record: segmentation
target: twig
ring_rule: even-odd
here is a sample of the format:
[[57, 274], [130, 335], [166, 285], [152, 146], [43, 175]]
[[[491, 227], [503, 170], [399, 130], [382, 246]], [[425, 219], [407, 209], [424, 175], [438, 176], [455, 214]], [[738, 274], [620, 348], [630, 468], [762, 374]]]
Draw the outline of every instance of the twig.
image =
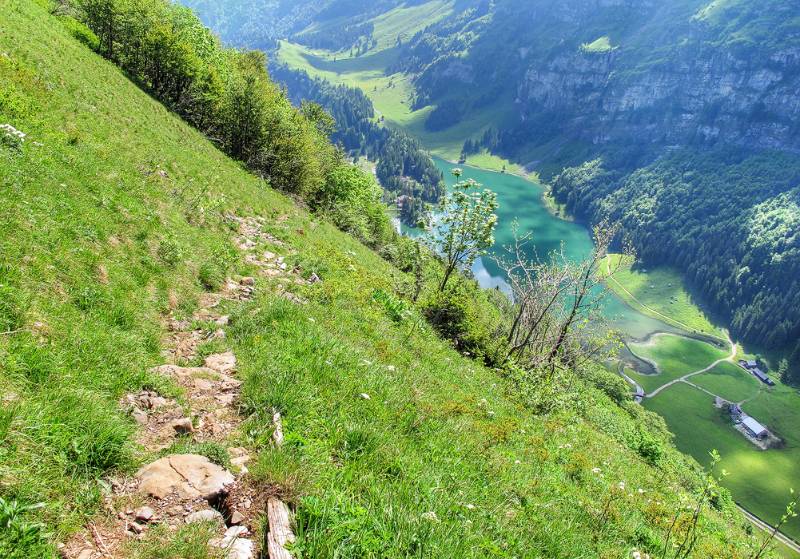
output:
[[112, 556], [108, 548], [105, 544], [101, 536], [94, 523], [90, 523], [90, 527], [95, 543], [100, 550], [103, 556], [111, 558]]
[[25, 328], [21, 328], [17, 329], [3, 332], [0, 332], [0, 335], [12, 335], [18, 333], [19, 333], [25, 330]]

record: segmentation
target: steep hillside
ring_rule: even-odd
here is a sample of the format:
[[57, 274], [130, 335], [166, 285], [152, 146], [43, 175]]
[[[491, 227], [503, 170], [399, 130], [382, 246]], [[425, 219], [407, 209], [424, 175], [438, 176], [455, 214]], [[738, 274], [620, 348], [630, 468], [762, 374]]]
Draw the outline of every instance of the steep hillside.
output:
[[[497, 160], [487, 160], [487, 151], [526, 166], [550, 182], [565, 168], [600, 159], [606, 173], [586, 187], [569, 187], [563, 179], [555, 195], [582, 218], [595, 223], [609, 216], [622, 218], [646, 265], [679, 265], [707, 308], [729, 324], [735, 336], [764, 348], [791, 350], [800, 333], [800, 317], [793, 306], [781, 303], [787, 280], [800, 264], [794, 230], [800, 112], [796, 92], [800, 86], [800, 5], [797, 1], [689, 0], [668, 3], [639, 0], [588, 2], [581, 0], [497, 1], [466, 0], [461, 2], [380, 3], [358, 12], [358, 32], [300, 2], [295, 9], [307, 18], [294, 27], [282, 27], [276, 37], [289, 36], [292, 43], [283, 43], [277, 55], [292, 66], [336, 82], [362, 87], [389, 121], [409, 130], [438, 154], [455, 160], [459, 151], [470, 162], [501, 168]], [[666, 183], [652, 195], [660, 213], [658, 221], [631, 211], [630, 198], [637, 169]], [[730, 175], [732, 193], [721, 200], [713, 182], [723, 167], [757, 161], [761, 181]], [[690, 198], [676, 174], [691, 169], [694, 174]], [[440, 9], [421, 30], [413, 14]], [[314, 41], [314, 28], [340, 40], [332, 45]], [[703, 248], [720, 244], [722, 229], [730, 249], [710, 251]], [[260, 27], [270, 29], [281, 19], [263, 15]], [[681, 148], [693, 156], [681, 159], [667, 156]], [[800, 287], [789, 281], [789, 298], [797, 298]], [[800, 379], [800, 359], [794, 359], [795, 376]], [[236, 42], [247, 35], [232, 32], [229, 39]], [[405, 25], [381, 25], [387, 18]], [[767, 222], [758, 216], [769, 207]], [[677, 250], [665, 253], [663, 246], [677, 246]], [[684, 209], [693, 217], [686, 223]]]
[[[513, 379], [464, 356], [418, 320], [419, 312], [407, 297], [416, 280], [249, 172], [129, 80], [120, 69], [88, 48], [92, 35], [74, 20], [50, 16], [47, 3], [10, 0], [0, 18], [0, 123], [7, 124], [0, 149], [0, 290], [0, 440], [0, 554], [8, 558], [56, 557], [59, 542], [66, 557], [198, 558], [224, 556], [221, 519], [187, 523], [188, 514], [209, 506], [197, 494], [159, 499], [147, 494], [139, 467], [167, 461], [207, 460], [205, 468], [233, 472], [226, 499], [211, 499], [235, 534], [262, 548], [266, 539], [265, 509], [278, 499], [292, 506], [295, 557], [627, 557], [635, 551], [697, 557], [746, 557], [757, 543], [728, 497], [672, 448], [657, 417], [632, 404], [624, 390], [592, 368], [565, 374], [544, 396], [548, 406], [532, 406], [540, 389], [529, 375]], [[487, 298], [463, 281], [466, 307], [492, 312]]]

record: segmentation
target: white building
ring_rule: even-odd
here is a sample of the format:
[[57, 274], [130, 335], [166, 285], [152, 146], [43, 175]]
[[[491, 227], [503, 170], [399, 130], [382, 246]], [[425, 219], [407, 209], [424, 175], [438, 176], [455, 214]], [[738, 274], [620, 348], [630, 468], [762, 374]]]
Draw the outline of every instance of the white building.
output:
[[751, 417], [745, 417], [742, 421], [742, 423], [750, 434], [755, 437], [760, 439], [767, 437], [769, 433], [767, 429], [757, 421]]

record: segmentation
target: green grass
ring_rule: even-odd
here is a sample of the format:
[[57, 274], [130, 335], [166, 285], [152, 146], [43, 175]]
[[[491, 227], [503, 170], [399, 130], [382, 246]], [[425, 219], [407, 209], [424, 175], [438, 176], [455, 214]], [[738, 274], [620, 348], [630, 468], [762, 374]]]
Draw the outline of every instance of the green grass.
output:
[[692, 378], [691, 382], [731, 402], [740, 402], [755, 396], [764, 385], [752, 375], [733, 363], [724, 362], [717, 365], [714, 369]]
[[709, 366], [715, 361], [726, 356], [726, 351], [701, 341], [670, 334], [659, 334], [654, 336], [647, 342], [632, 342], [628, 344], [631, 351], [636, 355], [657, 364], [660, 372], [655, 375], [645, 375], [636, 373], [631, 377], [638, 381], [648, 393], [671, 381]]
[[607, 284], [617, 295], [643, 314], [659, 319], [688, 332], [705, 334], [725, 340], [725, 334], [723, 329], [714, 325], [692, 300], [691, 296], [684, 287], [683, 279], [676, 270], [664, 267], [645, 270], [640, 266], [634, 267], [633, 258], [611, 253], [607, 258], [605, 269], [615, 270], [613, 277], [607, 280]]
[[[795, 487], [800, 473], [800, 449], [793, 438], [785, 449], [762, 451], [755, 447], [733, 428], [725, 412], [714, 407], [712, 397], [681, 382], [655, 398], [646, 400], [645, 406], [665, 418], [670, 429], [675, 434], [677, 447], [702, 462], [707, 462], [707, 453], [712, 449], [717, 449], [723, 457], [721, 466], [731, 474], [723, 482], [733, 493], [736, 499], [759, 517], [773, 524], [778, 520], [789, 497], [789, 489]], [[764, 395], [743, 406], [744, 410], [770, 428], [796, 426], [796, 420], [789, 419], [790, 408], [779, 404], [766, 404], [774, 399], [759, 401]], [[800, 522], [795, 518], [789, 523], [784, 531], [794, 538], [800, 537]], [[786, 423], [777, 422], [780, 415]]]
[[[514, 117], [512, 95], [498, 99], [492, 104], [471, 113], [469, 118], [443, 131], [431, 132], [425, 128], [425, 122], [434, 106], [427, 106], [416, 110], [412, 108], [414, 92], [410, 77], [403, 74], [386, 75], [384, 70], [394, 62], [397, 55], [396, 48], [373, 51], [359, 57], [351, 57], [322, 50], [315, 50], [289, 41], [281, 41], [277, 55], [280, 60], [292, 68], [306, 71], [309, 75], [321, 78], [333, 83], [361, 89], [372, 101], [379, 116], [385, 117], [387, 125], [405, 130], [421, 141], [424, 147], [433, 154], [451, 161], [458, 161], [465, 139], [478, 138], [488, 128], [498, 126]], [[508, 172], [521, 173], [523, 169], [518, 165], [488, 153], [473, 155], [467, 160], [471, 164], [488, 170], [501, 171], [505, 165]]]
[[[2, 319], [20, 332], [0, 336], [0, 391], [4, 396], [0, 421], [0, 497], [45, 506], [22, 513], [21, 527], [40, 520], [51, 534], [49, 553], [21, 550], [19, 557], [55, 557], [55, 544], [79, 529], [100, 510], [105, 479], [132, 472], [152, 457], [131, 443], [134, 424], [117, 406], [120, 395], [144, 387], [180, 397], [177, 388], [146, 372], [161, 361], [162, 318], [169, 313], [190, 316], [205, 285], [220, 276], [252, 273], [231, 245], [232, 230], [222, 216], [229, 212], [267, 217], [267, 231], [298, 251], [289, 263], [319, 273], [322, 283], [295, 288], [310, 304], [298, 307], [260, 286], [256, 300], [224, 308], [232, 317], [228, 341], [236, 353], [244, 386], [245, 425], [236, 442], [254, 450], [253, 480], [277, 489], [298, 509], [298, 546], [307, 557], [625, 557], [634, 548], [654, 551], [680, 500], [700, 479], [680, 455], [664, 446], [659, 469], [650, 465], [637, 450], [653, 419], [636, 406], [617, 407], [604, 394], [575, 379], [568, 400], [577, 402], [544, 416], [534, 414], [519, 401], [517, 385], [459, 353], [431, 332], [393, 321], [373, 298], [373, 291], [411, 290], [414, 280], [324, 220], [309, 214], [250, 174], [128, 81], [124, 74], [70, 37], [56, 20], [35, 3], [13, 0], [0, 25], [0, 119], [29, 134], [21, 150], [0, 149], [0, 282], [3, 287]], [[201, 526], [170, 535], [154, 529], [144, 541], [129, 542], [128, 557], [205, 558]], [[744, 553], [736, 514], [707, 512], [697, 553], [710, 557]], [[281, 454], [269, 450], [271, 416], [264, 412], [274, 406], [283, 412], [287, 444]], [[610, 492], [622, 480], [646, 493], [619, 494], [608, 506]], [[198, 449], [224, 462], [220, 447]]]
[[581, 51], [588, 53], [607, 53], [618, 48], [612, 45], [610, 37], [606, 36], [602, 36], [590, 43], [585, 43], [581, 45]]

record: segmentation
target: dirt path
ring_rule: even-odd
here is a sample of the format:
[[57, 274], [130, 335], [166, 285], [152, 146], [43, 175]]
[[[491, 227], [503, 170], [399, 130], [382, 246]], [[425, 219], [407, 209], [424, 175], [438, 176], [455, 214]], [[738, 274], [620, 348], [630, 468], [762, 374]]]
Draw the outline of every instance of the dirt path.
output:
[[[235, 241], [246, 262], [258, 270], [260, 278], [246, 277], [227, 280], [219, 291], [201, 295], [197, 309], [189, 319], [178, 319], [171, 313], [164, 318], [163, 363], [150, 372], [168, 378], [182, 389], [182, 400], [167, 398], [152, 390], [128, 394], [121, 399], [120, 405], [139, 426], [136, 437], [141, 459], [162, 456], [142, 467], [135, 476], [108, 479], [111, 492], [105, 497], [104, 512], [61, 548], [62, 555], [68, 559], [120, 559], [126, 556], [132, 542], [145, 541], [152, 527], [162, 524], [174, 532], [184, 525], [196, 522], [214, 522], [217, 534], [208, 543], [209, 547], [221, 549], [226, 559], [254, 559], [260, 547], [264, 558], [291, 557], [283, 546], [294, 538], [289, 523], [289, 508], [272, 494], [264, 494], [249, 480], [247, 466], [253, 450], [242, 447], [228, 447], [228, 441], [235, 440], [243, 418], [239, 412], [242, 381], [237, 377], [237, 358], [229, 348], [200, 359], [204, 343], [226, 348], [226, 329], [231, 318], [223, 312], [227, 304], [252, 300], [257, 285], [270, 290], [297, 304], [306, 302], [289, 290], [290, 286], [319, 281], [314, 275], [308, 282], [271, 250], [287, 251], [282, 242], [263, 231], [264, 219], [226, 216], [239, 229]], [[211, 443], [227, 448], [231, 472], [202, 455], [181, 453], [163, 454], [176, 443], [200, 444]], [[268, 516], [268, 542], [259, 545], [251, 536], [263, 516]], [[274, 445], [279, 448], [283, 440], [280, 414], [273, 410]]]
[[677, 379], [671, 381], [661, 386], [652, 392], [646, 395], [647, 398], [652, 398], [656, 396], [662, 391], [679, 382], [683, 382], [692, 377], [709, 371], [721, 363], [725, 362], [729, 362], [733, 363], [736, 356], [737, 348], [735, 343], [727, 335], [727, 340], [730, 346], [730, 354], [726, 357], [717, 360], [708, 366], [700, 370], [689, 373]]

